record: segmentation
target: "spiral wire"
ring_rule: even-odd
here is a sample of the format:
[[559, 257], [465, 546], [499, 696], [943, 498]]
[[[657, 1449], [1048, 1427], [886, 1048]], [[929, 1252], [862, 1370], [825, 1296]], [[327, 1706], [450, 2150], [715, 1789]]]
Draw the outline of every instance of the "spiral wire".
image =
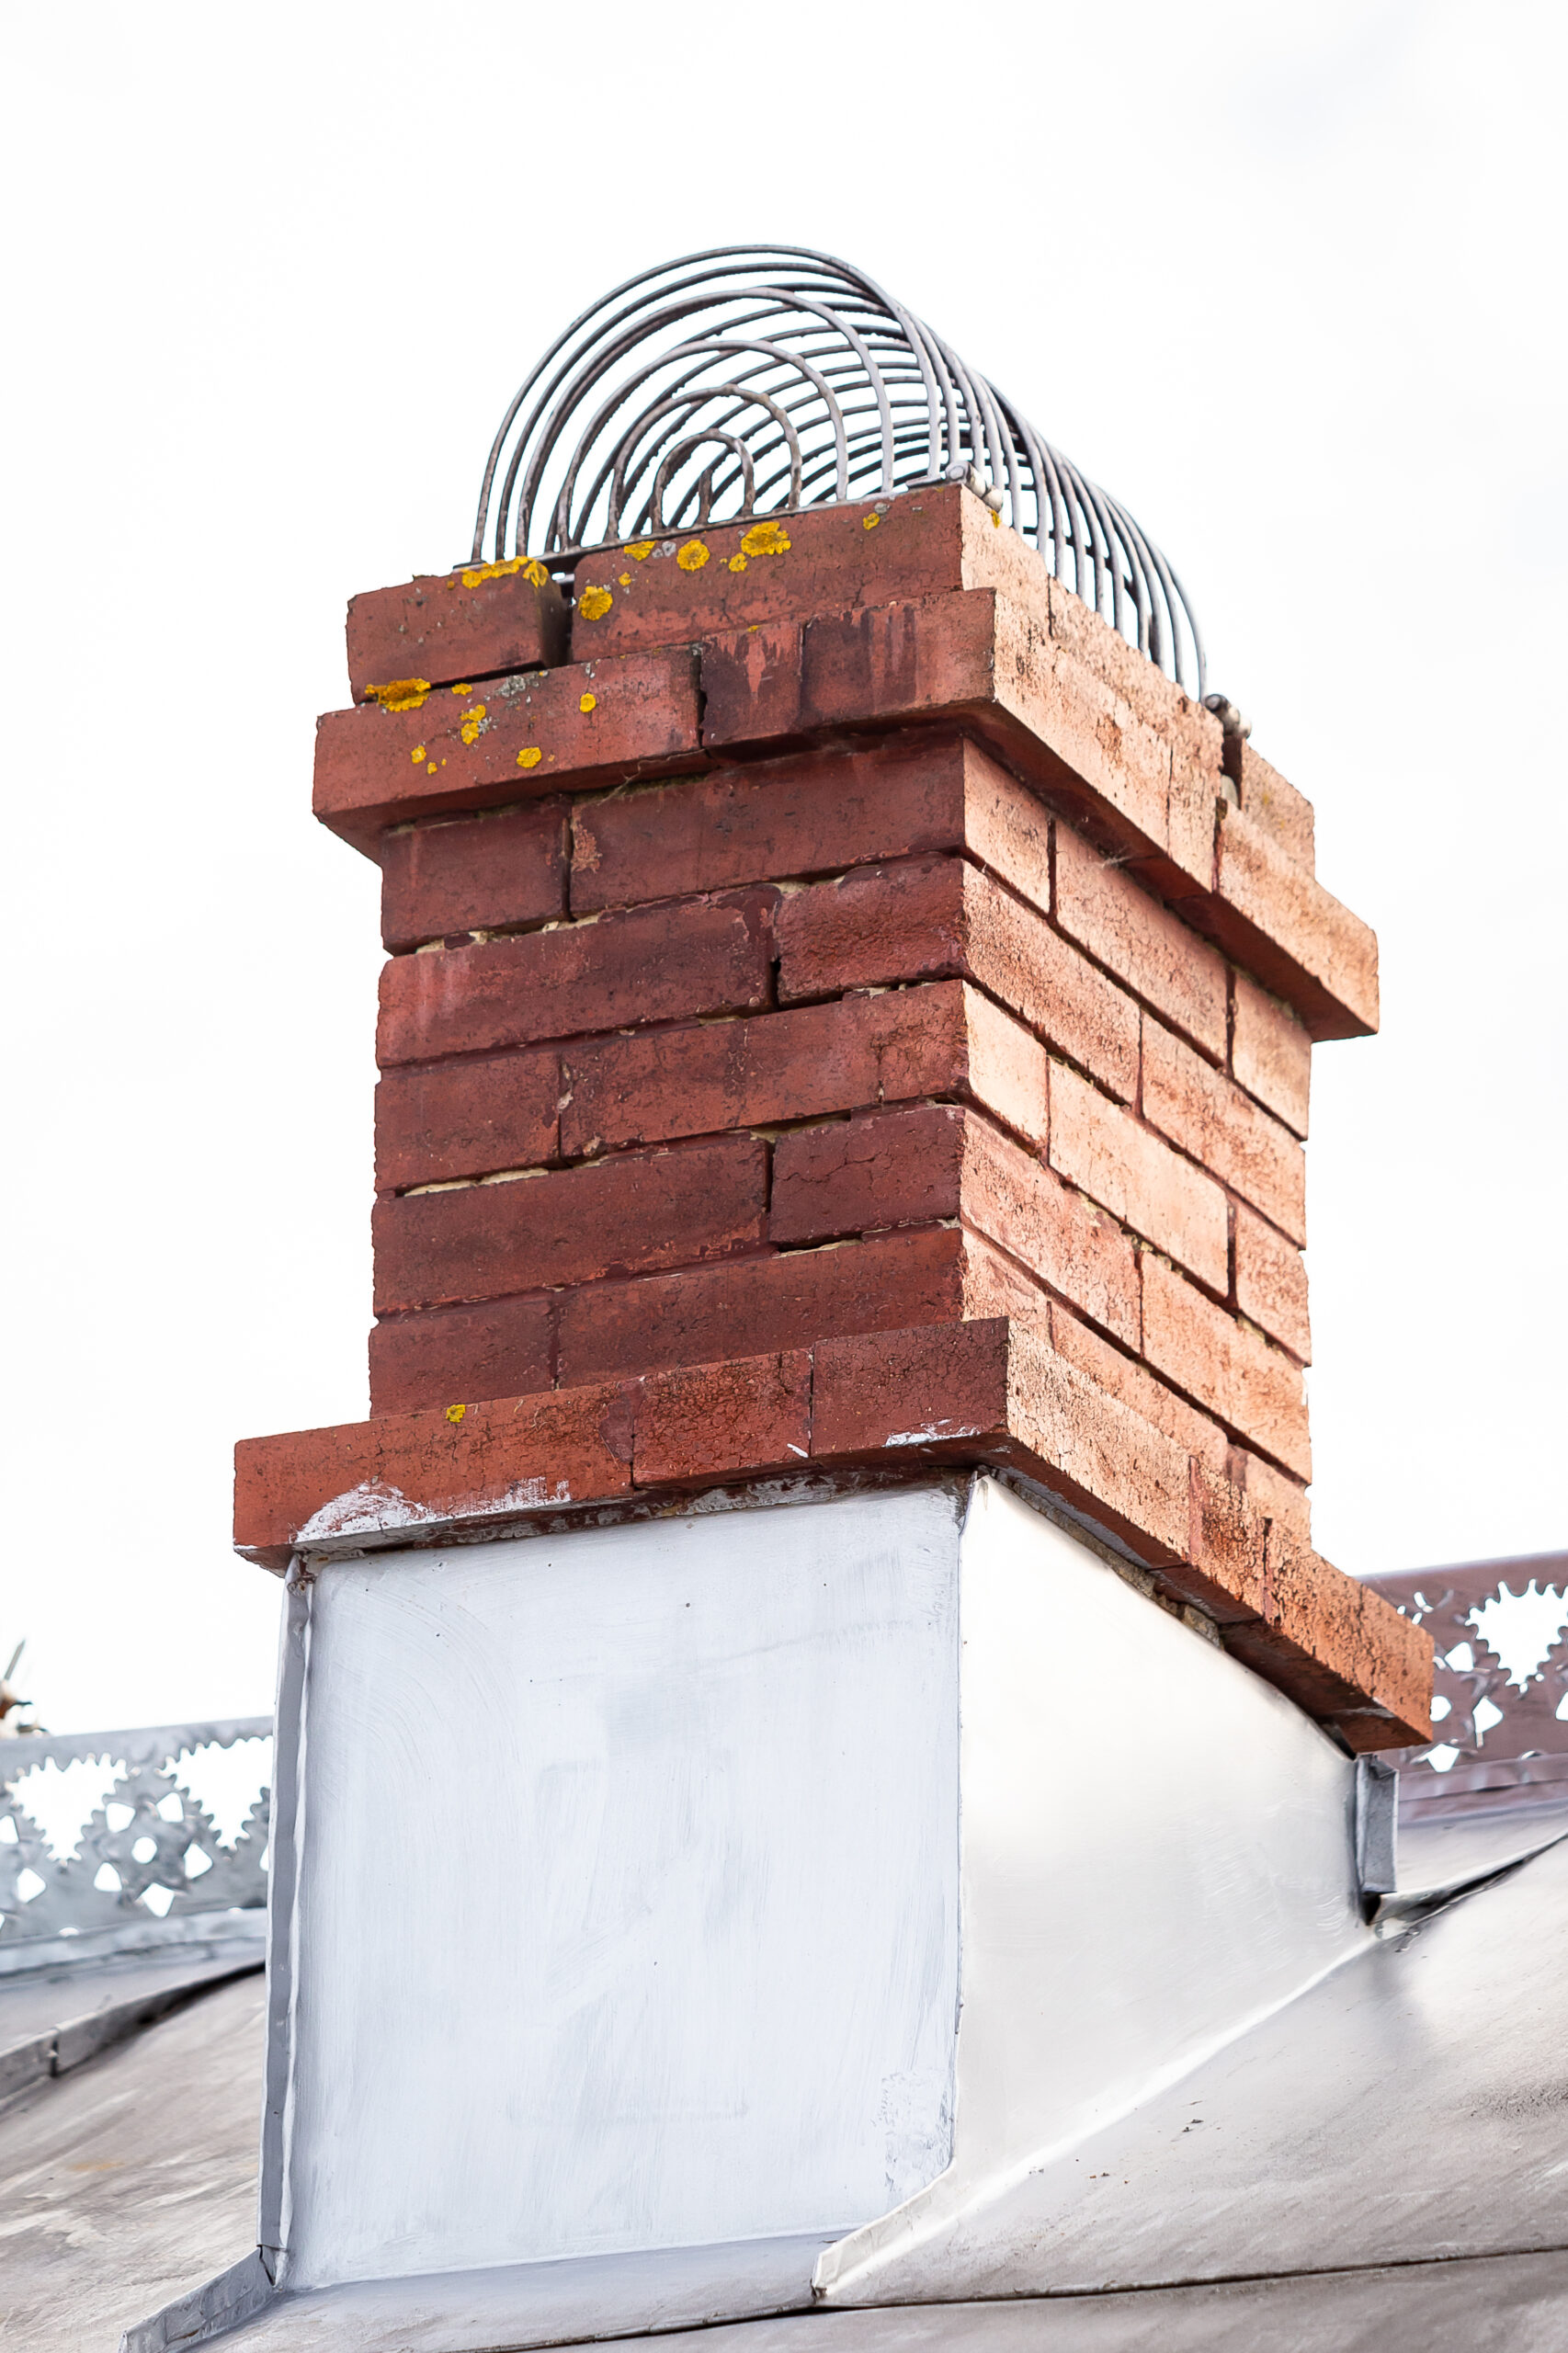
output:
[[1125, 510], [1041, 438], [1021, 413], [926, 325], [852, 266], [807, 248], [717, 247], [638, 274], [584, 311], [544, 354], [506, 410], [486, 463], [474, 529], [473, 562], [525, 555], [564, 568], [585, 550], [853, 500], [874, 500], [944, 481], [965, 480], [1051, 563], [1054, 574], [1187, 690], [1202, 699], [1206, 685], [1204, 652], [1195, 614], [1169, 563]]

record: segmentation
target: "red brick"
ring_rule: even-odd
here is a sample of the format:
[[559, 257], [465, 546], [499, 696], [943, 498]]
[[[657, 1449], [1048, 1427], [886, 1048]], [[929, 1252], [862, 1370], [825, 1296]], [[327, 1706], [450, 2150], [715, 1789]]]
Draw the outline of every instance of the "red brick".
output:
[[507, 1299], [389, 1317], [373, 1326], [369, 1342], [371, 1414], [383, 1416], [466, 1400], [514, 1397], [552, 1387], [553, 1304], [549, 1299]]
[[1007, 1446], [1008, 1361], [1014, 1329], [1005, 1317], [922, 1327], [898, 1328], [823, 1341], [813, 1350], [812, 1453], [817, 1460], [886, 1461], [890, 1451], [919, 1445], [923, 1458], [941, 1449], [960, 1456], [972, 1441]]
[[622, 781], [653, 768], [699, 765], [696, 659], [689, 648], [528, 673], [464, 693], [441, 685], [403, 710], [369, 704], [326, 714], [317, 723], [314, 809], [317, 818], [371, 856], [383, 828], [417, 818], [513, 803], [570, 785]]
[[540, 1165], [558, 1156], [560, 1060], [552, 1051], [392, 1070], [382, 1074], [375, 1095], [377, 1187], [384, 1191]]
[[653, 1154], [619, 1155], [604, 1162], [507, 1182], [483, 1183], [381, 1199], [373, 1214], [377, 1313], [473, 1300], [687, 1263], [760, 1245], [766, 1233], [767, 1147], [749, 1138], [734, 1137]]
[[1287, 1006], [1267, 994], [1241, 972], [1233, 972], [1231, 1069], [1239, 1085], [1278, 1117], [1301, 1139], [1308, 1134], [1312, 1040], [1307, 1030]]
[[1065, 824], [1058, 824], [1055, 847], [1056, 919], [1061, 928], [1216, 1061], [1224, 1057], [1227, 1028], [1227, 972], [1222, 959], [1117, 864], [1108, 860]]
[[1124, 1354], [1057, 1302], [1052, 1302], [1050, 1323], [1051, 1339], [1057, 1352], [1102, 1389], [1162, 1432], [1213, 1472], [1223, 1474], [1233, 1449], [1223, 1429], [1156, 1378], [1143, 1364]]
[[634, 1281], [586, 1286], [565, 1294], [559, 1305], [559, 1379], [566, 1384], [606, 1375], [808, 1346], [823, 1336], [963, 1319], [977, 1294], [989, 1303], [996, 1292], [982, 1245], [951, 1226], [892, 1233], [870, 1240], [738, 1258]]
[[1189, 1471], [1189, 1533], [1185, 1566], [1178, 1580], [1184, 1594], [1222, 1626], [1258, 1619], [1266, 1605], [1266, 1520], [1228, 1479], [1194, 1461]]
[[1132, 1245], [1113, 1222], [984, 1120], [966, 1118], [961, 1210], [966, 1223], [977, 1229], [1117, 1338], [1137, 1346], [1141, 1326], [1139, 1271]]
[[1050, 906], [1049, 816], [1042, 803], [974, 742], [933, 731], [903, 733], [870, 749], [804, 754], [578, 801], [574, 812], [573, 904], [579, 912], [745, 882], [822, 874], [924, 851], [966, 848], [1045, 912]]
[[449, 1053], [483, 1051], [643, 1022], [756, 1007], [769, 993], [772, 893], [753, 894], [626, 913], [555, 929], [507, 938], [478, 946], [395, 958], [383, 968], [379, 1054], [383, 1066]]
[[639, 1487], [746, 1474], [804, 1470], [810, 1457], [812, 1358], [807, 1351], [793, 1351], [653, 1373], [640, 1383], [634, 1406], [633, 1474]]
[[453, 823], [426, 824], [388, 833], [381, 839], [383, 941], [392, 951], [456, 933], [535, 925], [559, 918], [566, 913], [566, 804], [549, 799], [525, 807]]
[[1223, 804], [1217, 846], [1216, 894], [1194, 918], [1264, 985], [1290, 1003], [1314, 1039], [1359, 1036], [1376, 1032], [1379, 1017], [1377, 940], [1372, 931], [1332, 896], [1276, 840], [1240, 811]]
[[837, 993], [846, 989], [956, 973], [974, 981], [1119, 1095], [1130, 1098], [1135, 1087], [1138, 1015], [1131, 1001], [1032, 911], [977, 869], [960, 859], [927, 858], [856, 871], [838, 882], [816, 884], [787, 896], [778, 911], [779, 994], [786, 1001]]
[[1309, 1492], [1301, 1483], [1244, 1448], [1233, 1447], [1230, 1477], [1240, 1485], [1255, 1509], [1267, 1519], [1280, 1521], [1301, 1543], [1311, 1546], [1311, 1514]]
[[1299, 1245], [1305, 1242], [1305, 1165], [1300, 1142], [1221, 1074], [1216, 1072], [1181, 1040], [1145, 1016], [1142, 1035], [1142, 1107], [1145, 1120], [1197, 1161], [1253, 1204]]
[[602, 1384], [572, 1392], [477, 1404], [458, 1400], [448, 1409], [374, 1417], [367, 1422], [243, 1441], [236, 1449], [234, 1542], [241, 1552], [281, 1573], [294, 1547], [383, 1525], [393, 1528], [496, 1523], [531, 1512], [616, 1498], [631, 1489], [631, 1415], [630, 1401], [620, 1384]]
[[1315, 821], [1312, 804], [1244, 742], [1241, 742], [1235, 764], [1242, 812], [1256, 825], [1272, 836], [1294, 861], [1312, 873], [1315, 863]]
[[1228, 1204], [1221, 1188], [1130, 1114], [1061, 1063], [1055, 1063], [1051, 1074], [1050, 1163], [1059, 1174], [1217, 1291], [1227, 1292], [1229, 1276]]
[[887, 1111], [790, 1131], [775, 1145], [768, 1233], [775, 1244], [819, 1241], [881, 1229], [957, 1217], [961, 1205], [965, 1117], [957, 1108], [938, 1106], [906, 1111]]
[[561, 591], [538, 563], [518, 559], [498, 563], [479, 563], [445, 575], [418, 577], [409, 583], [359, 595], [348, 606], [347, 631], [351, 696], [359, 703], [378, 686], [421, 677], [437, 684], [476, 679], [495, 673], [549, 665], [565, 659], [568, 612]]
[[754, 1017], [643, 1032], [565, 1050], [562, 1146], [568, 1158], [596, 1148], [781, 1123], [926, 1096], [970, 1094], [1022, 1134], [1044, 1136], [1046, 1058], [1037, 1040], [971, 987], [952, 981]]
[[1291, 1359], [1218, 1307], [1153, 1256], [1143, 1259], [1143, 1354], [1151, 1366], [1221, 1421], [1304, 1480], [1312, 1476], [1306, 1404], [1301, 1370]]
[[1267, 1542], [1267, 1604], [1263, 1623], [1237, 1631], [1227, 1642], [1250, 1665], [1278, 1681], [1291, 1669], [1303, 1702], [1329, 1722], [1359, 1752], [1411, 1745], [1430, 1738], [1431, 1639], [1380, 1596], [1335, 1569], [1278, 1523], [1270, 1523]]
[[814, 614], [922, 598], [950, 589], [999, 585], [1016, 596], [1043, 603], [1049, 576], [1040, 557], [961, 484], [928, 486], [888, 500], [830, 506], [750, 524], [739, 523], [633, 540], [579, 559], [572, 642], [577, 657], [691, 639], [790, 615]]
[[1300, 1252], [1241, 1204], [1235, 1210], [1235, 1294], [1238, 1310], [1305, 1364], [1312, 1360], [1307, 1275]]

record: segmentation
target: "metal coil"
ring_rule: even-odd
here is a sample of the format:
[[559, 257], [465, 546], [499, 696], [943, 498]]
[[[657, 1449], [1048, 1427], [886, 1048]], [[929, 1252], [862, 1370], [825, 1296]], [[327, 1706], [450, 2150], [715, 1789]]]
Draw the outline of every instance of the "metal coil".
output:
[[1125, 510], [1040, 438], [1022, 414], [921, 321], [850, 265], [801, 247], [722, 247], [690, 256], [631, 278], [577, 317], [544, 355], [508, 406], [486, 462], [475, 528], [473, 562], [526, 554], [563, 565], [585, 550], [834, 503], [890, 497], [923, 484], [964, 479], [1048, 561], [1060, 579], [1190, 693], [1205, 694], [1205, 661], [1197, 620], [1171, 565]]

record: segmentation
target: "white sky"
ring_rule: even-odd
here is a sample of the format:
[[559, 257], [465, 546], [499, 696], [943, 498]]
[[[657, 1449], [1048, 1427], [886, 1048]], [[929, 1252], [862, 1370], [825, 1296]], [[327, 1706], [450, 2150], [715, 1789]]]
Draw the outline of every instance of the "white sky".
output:
[[29, 1635], [28, 1688], [57, 1730], [268, 1708], [278, 1587], [227, 1552], [233, 1439], [364, 1415], [377, 876], [308, 815], [313, 717], [347, 699], [340, 628], [348, 595], [460, 557], [494, 424], [538, 351], [585, 302], [635, 268], [711, 242], [802, 242], [858, 261], [984, 370], [1168, 549], [1199, 609], [1217, 684], [1254, 718], [1256, 745], [1316, 801], [1322, 879], [1381, 932], [1384, 1031], [1317, 1055], [1311, 1171], [1317, 1542], [1357, 1572], [1562, 1544], [1563, 691], [1568, 468], [1563, 457], [1563, 18], [1545, 5], [1024, 5], [965, 10], [827, 6], [686, 14], [653, 7], [103, 6], [8, 16], [6, 555], [6, 1543], [0, 1643]]

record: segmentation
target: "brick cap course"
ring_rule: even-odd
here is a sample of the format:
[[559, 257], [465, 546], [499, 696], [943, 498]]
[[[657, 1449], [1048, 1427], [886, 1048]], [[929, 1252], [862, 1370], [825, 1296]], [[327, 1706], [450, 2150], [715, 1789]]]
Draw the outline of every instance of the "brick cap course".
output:
[[1432, 1645], [1417, 1626], [1249, 1504], [1241, 1492], [1110, 1395], [1014, 1319], [997, 1318], [818, 1342], [813, 1347], [648, 1374], [644, 1378], [375, 1418], [362, 1423], [243, 1441], [236, 1450], [235, 1546], [245, 1557], [281, 1574], [297, 1550], [349, 1548], [468, 1533], [588, 1509], [637, 1507], [792, 1471], [816, 1477], [991, 1466], [1035, 1482], [1139, 1566], [1160, 1599], [1201, 1609], [1219, 1625], [1226, 1646], [1357, 1752], [1429, 1740]]

